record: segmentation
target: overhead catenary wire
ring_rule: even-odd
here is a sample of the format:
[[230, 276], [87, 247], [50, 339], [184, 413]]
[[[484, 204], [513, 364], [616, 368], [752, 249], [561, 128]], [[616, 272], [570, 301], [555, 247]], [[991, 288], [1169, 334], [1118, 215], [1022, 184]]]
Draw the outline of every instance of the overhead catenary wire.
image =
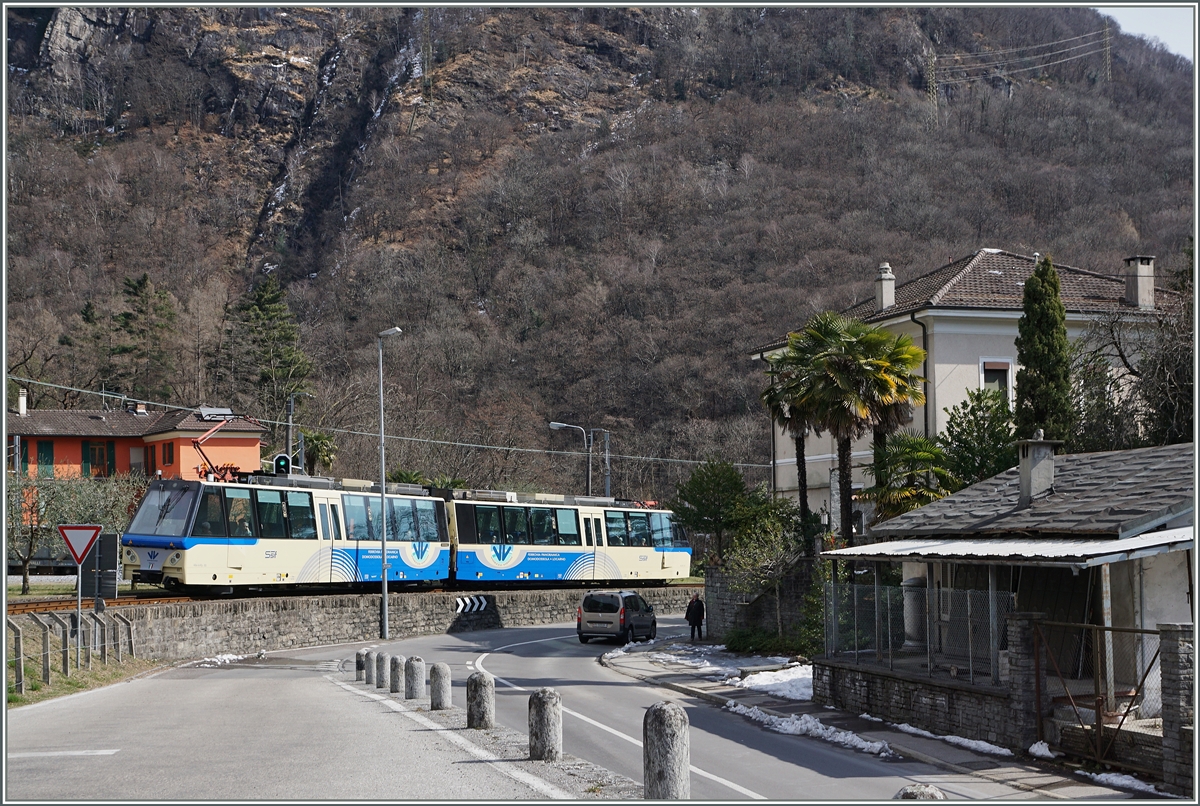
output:
[[[549, 449], [491, 445], [456, 441], [385, 434], [385, 439], [390, 440], [482, 450], [489, 450], [520, 453], [536, 453], [551, 456], [568, 456], [575, 457], [589, 455], [582, 451], [562, 451]], [[177, 411], [196, 411], [196, 407], [175, 405], [133, 398], [123, 394], [108, 392], [99, 392], [9, 375], [9, 379], [17, 382], [123, 401], [146, 404]], [[609, 458], [614, 459], [672, 464], [697, 465], [705, 464], [703, 460], [625, 455], [612, 453]], [[364, 431], [332, 427], [322, 427], [321, 431], [354, 436], [378, 437], [378, 431]], [[736, 468], [770, 469], [771, 464], [739, 463], [730, 463]], [[286, 427], [286, 421], [256, 418], [260, 423]], [[298, 427], [304, 423], [293, 422]]]

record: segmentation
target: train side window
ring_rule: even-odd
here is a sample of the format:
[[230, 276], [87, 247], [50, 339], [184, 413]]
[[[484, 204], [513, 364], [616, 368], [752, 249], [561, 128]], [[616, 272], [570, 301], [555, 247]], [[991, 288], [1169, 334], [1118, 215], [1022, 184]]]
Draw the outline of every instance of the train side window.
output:
[[319, 503], [318, 508], [321, 526], [321, 531], [320, 540], [332, 540], [332, 527], [330, 519], [329, 506], [327, 503]]
[[587, 518], [584, 518], [584, 528], [585, 546], [593, 546], [592, 530], [591, 519]]
[[[581, 544], [576, 511], [568, 509], [558, 509], [557, 514], [557, 531], [559, 544], [577, 546]], [[590, 538], [587, 545], [591, 545]]]
[[529, 518], [533, 543], [539, 545], [550, 545], [557, 542], [554, 526], [553, 511], [547, 508], [534, 508], [529, 511]]
[[226, 520], [223, 512], [221, 492], [219, 488], [204, 488], [201, 497], [191, 535], [196, 536], [226, 536]]
[[334, 540], [342, 540], [343, 538], [339, 509], [337, 504], [331, 504], [332, 518], [332, 536]]
[[313, 510], [311, 494], [306, 492], [291, 491], [287, 492], [287, 520], [290, 527], [290, 536], [294, 539], [317, 539], [316, 528]]
[[414, 539], [424, 542], [438, 542], [442, 539], [439, 524], [437, 505], [435, 501], [414, 501], [416, 515], [417, 534]]
[[[374, 524], [366, 496], [358, 495], [343, 495], [343, 502], [347, 524], [347, 539], [358, 540], [375, 540]], [[378, 506], [378, 499], [373, 502]]]
[[283, 493], [277, 490], [260, 490], [254, 490], [260, 534], [263, 539], [280, 539], [288, 537], [287, 533], [283, 503]]
[[601, 526], [601, 522], [599, 518], [592, 519], [594, 527], [596, 546], [600, 547], [604, 547], [604, 540]]
[[499, 508], [492, 506], [475, 506], [475, 519], [477, 528], [478, 542], [482, 544], [493, 544], [502, 542], [501, 533]]
[[505, 542], [512, 544], [528, 544], [530, 540], [527, 512], [525, 508], [519, 507], [504, 507]]
[[640, 547], [649, 547], [651, 544], [650, 536], [649, 517], [648, 513], [628, 513], [627, 516], [630, 529], [629, 536], [629, 545]]
[[251, 501], [250, 491], [245, 489], [230, 489], [226, 488], [225, 495], [228, 524], [228, 533], [235, 537], [252, 537], [256, 532], [255, 525], [255, 515]]
[[417, 540], [415, 520], [412, 501], [407, 499], [389, 499], [388, 539], [412, 542]]
[[623, 547], [629, 545], [628, 534], [624, 512], [616, 511], [606, 511], [606, 529], [608, 537], [608, 545], [611, 547]]

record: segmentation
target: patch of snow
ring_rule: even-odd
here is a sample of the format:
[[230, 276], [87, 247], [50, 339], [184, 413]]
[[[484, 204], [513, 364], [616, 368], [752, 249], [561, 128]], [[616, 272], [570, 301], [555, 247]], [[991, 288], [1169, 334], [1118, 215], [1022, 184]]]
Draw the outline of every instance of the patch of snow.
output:
[[894, 726], [899, 730], [914, 735], [941, 740], [954, 745], [979, 752], [1002, 756], [1014, 756], [1010, 750], [979, 740], [973, 740], [955, 736], [941, 736], [912, 726], [906, 723], [902, 723]]
[[1043, 741], [1039, 741], [1029, 747], [1028, 751], [1030, 755], [1039, 758], [1052, 760], [1058, 756], [1049, 749], [1047, 742]]
[[781, 670], [759, 672], [748, 675], [744, 678], [733, 677], [724, 681], [727, 685], [761, 691], [780, 698], [802, 701], [811, 701], [813, 695], [812, 666], [799, 664]]
[[881, 718], [875, 717], [867, 713], [859, 714], [859, 718], [865, 719], [869, 721], [877, 722], [881, 723], [885, 721]]
[[825, 725], [816, 718], [808, 714], [791, 716], [784, 718], [766, 714], [756, 707], [747, 707], [731, 700], [726, 705], [726, 710], [745, 716], [761, 723], [770, 730], [790, 735], [808, 736], [853, 749], [880, 756], [889, 756], [894, 755], [885, 741], [874, 742], [866, 740], [852, 732]]
[[1076, 770], [1077, 774], [1087, 777], [1103, 785], [1118, 787], [1164, 796], [1177, 797], [1161, 791], [1157, 789], [1152, 785], [1126, 774], [1114, 773], [1092, 773], [1081, 770]]
[[218, 666], [223, 664], [236, 662], [245, 658], [247, 656], [228, 654], [221, 654], [211, 658], [205, 658], [196, 663], [200, 666]]

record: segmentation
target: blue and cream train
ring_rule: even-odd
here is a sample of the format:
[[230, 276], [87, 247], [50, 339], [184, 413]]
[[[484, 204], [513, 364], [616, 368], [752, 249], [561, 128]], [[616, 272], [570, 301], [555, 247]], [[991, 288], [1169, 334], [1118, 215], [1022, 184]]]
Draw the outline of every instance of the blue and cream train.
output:
[[[389, 484], [386, 493], [387, 523], [382, 525], [379, 484], [301, 476], [251, 475], [238, 482], [166, 480], [152, 482], [121, 540], [125, 577], [170, 588], [223, 588], [381, 583], [385, 568], [389, 583], [530, 584], [617, 582], [675, 579], [689, 576], [691, 554], [686, 537], [667, 510], [606, 498], [468, 490], [432, 491], [418, 486]], [[383, 531], [386, 535], [386, 564], [382, 562]]]

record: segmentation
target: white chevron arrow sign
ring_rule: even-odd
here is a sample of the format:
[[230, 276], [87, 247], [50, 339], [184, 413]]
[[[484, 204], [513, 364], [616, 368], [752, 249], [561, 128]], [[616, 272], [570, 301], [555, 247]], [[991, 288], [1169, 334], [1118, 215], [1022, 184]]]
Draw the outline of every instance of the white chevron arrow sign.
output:
[[469, 613], [483, 611], [487, 606], [487, 599], [483, 596], [472, 596], [464, 598], [460, 597], [456, 598], [457, 609], [455, 613]]

